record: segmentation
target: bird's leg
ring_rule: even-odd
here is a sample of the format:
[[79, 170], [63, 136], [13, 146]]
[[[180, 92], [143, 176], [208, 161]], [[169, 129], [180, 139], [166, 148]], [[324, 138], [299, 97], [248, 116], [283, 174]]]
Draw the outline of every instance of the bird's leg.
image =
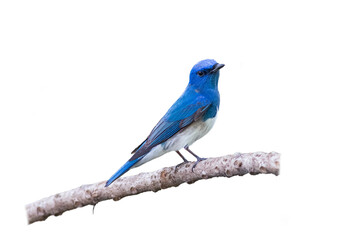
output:
[[202, 158], [200, 157], [190, 150], [188, 146], [185, 146], [184, 149], [186, 150], [196, 158], [197, 160], [193, 166], [192, 169], [192, 173], [193, 171], [193, 170], [199, 162], [208, 159], [206, 158]]
[[179, 154], [178, 155], [183, 159], [183, 162], [175, 166], [175, 172], [179, 166], [185, 163], [190, 162], [178, 151], [175, 152]]
[[200, 157], [190, 150], [188, 146], [185, 146], [184, 149], [186, 150], [196, 158], [198, 162], [199, 161], [205, 160], [208, 158], [202, 158]]
[[189, 161], [178, 151], [175, 152], [179, 154], [178, 155], [182, 158], [185, 163], [186, 163]]

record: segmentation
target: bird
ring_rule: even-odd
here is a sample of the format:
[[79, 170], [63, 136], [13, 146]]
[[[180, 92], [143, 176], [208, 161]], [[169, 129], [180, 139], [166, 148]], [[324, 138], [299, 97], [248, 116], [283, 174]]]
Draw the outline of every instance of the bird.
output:
[[206, 158], [202, 158], [197, 155], [189, 148], [193, 143], [201, 138], [211, 130], [215, 122], [219, 108], [220, 102], [220, 95], [218, 90], [219, 70], [226, 65], [220, 64], [212, 59], [206, 59], [200, 61], [194, 65], [190, 72], [188, 85], [183, 93], [173, 105], [169, 109], [152, 130], [146, 139], [137, 147], [131, 152], [132, 156], [116, 173], [112, 175], [105, 185], [107, 187], [132, 168], [137, 167], [166, 153], [174, 151], [182, 158], [183, 162], [177, 165], [176, 168], [180, 165], [189, 161], [178, 151], [183, 148], [197, 159], [192, 168], [192, 172], [200, 161], [206, 160]]

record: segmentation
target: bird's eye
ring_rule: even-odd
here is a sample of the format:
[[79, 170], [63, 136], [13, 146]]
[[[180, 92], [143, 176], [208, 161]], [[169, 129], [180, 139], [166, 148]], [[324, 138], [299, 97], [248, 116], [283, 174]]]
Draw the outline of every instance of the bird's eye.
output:
[[205, 75], [206, 74], [202, 71], [198, 71], [197, 74], [197, 75], [201, 77]]

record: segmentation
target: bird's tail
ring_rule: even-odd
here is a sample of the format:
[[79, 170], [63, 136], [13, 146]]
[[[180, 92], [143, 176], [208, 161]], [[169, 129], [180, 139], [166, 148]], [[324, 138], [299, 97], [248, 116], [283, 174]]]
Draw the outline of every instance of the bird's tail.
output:
[[105, 187], [107, 187], [118, 178], [124, 174], [139, 161], [144, 157], [139, 157], [141, 158], [135, 159], [130, 161], [130, 160], [125, 163], [110, 179], [106, 182]]

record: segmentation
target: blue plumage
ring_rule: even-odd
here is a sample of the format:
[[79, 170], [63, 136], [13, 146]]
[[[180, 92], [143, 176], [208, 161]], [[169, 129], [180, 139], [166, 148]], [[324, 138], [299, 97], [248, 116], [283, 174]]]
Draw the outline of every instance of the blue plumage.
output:
[[197, 162], [193, 165], [193, 169], [198, 162], [205, 159], [199, 157], [188, 148], [192, 143], [204, 136], [212, 127], [215, 121], [217, 112], [219, 108], [220, 100], [218, 89], [219, 69], [223, 67], [223, 64], [218, 64], [215, 60], [207, 59], [199, 62], [191, 69], [189, 83], [183, 94], [180, 97], [172, 106], [150, 133], [146, 140], [133, 150], [134, 155], [107, 181], [106, 186], [108, 186], [119, 177], [128, 171], [130, 168], [139, 166], [144, 163], [171, 151], [176, 151], [182, 157], [184, 161], [188, 161], [180, 154], [179, 150], [184, 148], [197, 158]]
[[[108, 186], [114, 181], [129, 170], [130, 170], [131, 166], [132, 168], [133, 166], [137, 161], [127, 161], [112, 177], [108, 180], [105, 186], [106, 187]], [[142, 157], [138, 159], [139, 161]]]

